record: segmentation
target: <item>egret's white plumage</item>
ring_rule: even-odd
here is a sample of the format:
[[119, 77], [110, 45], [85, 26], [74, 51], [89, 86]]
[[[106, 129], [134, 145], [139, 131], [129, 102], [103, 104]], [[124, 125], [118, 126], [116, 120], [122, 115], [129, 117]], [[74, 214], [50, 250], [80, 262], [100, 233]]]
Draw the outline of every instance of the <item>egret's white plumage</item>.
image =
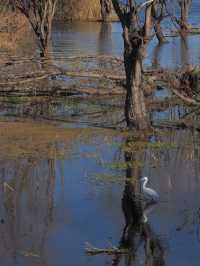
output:
[[147, 183], [148, 183], [148, 179], [147, 177], [143, 177], [142, 179], [141, 177], [141, 191], [144, 197], [147, 201], [154, 202], [158, 202], [159, 198], [159, 197], [158, 193], [154, 190], [148, 187], [146, 187]]

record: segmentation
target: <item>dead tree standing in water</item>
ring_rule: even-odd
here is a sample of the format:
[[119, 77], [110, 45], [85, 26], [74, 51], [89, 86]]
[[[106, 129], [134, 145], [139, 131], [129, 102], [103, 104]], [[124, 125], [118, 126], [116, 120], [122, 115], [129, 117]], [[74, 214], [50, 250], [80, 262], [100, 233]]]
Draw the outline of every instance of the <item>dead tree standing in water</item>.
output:
[[188, 23], [188, 21], [189, 11], [191, 6], [192, 0], [180, 0], [178, 1], [181, 11], [181, 16], [179, 20], [179, 23], [181, 30], [185, 31], [189, 30], [190, 26]]
[[[121, 4], [121, 0], [112, 0], [113, 5], [116, 12], [120, 20], [123, 29], [124, 49], [124, 63], [126, 75], [126, 88], [127, 90], [125, 106], [125, 116], [128, 128], [147, 129], [149, 126], [149, 120], [147, 116], [147, 112], [145, 102], [144, 94], [142, 84], [142, 62], [145, 55], [146, 46], [152, 37], [152, 30], [154, 29], [155, 21], [152, 14], [153, 8], [153, 4], [157, 2], [156, 0], [151, 0], [142, 2], [133, 0], [127, 0], [125, 4]], [[141, 22], [143, 19], [143, 23]]]
[[41, 56], [46, 56], [48, 52], [48, 48], [51, 35], [53, 18], [56, 10], [57, 0], [13, 0], [12, 2], [13, 6], [19, 10], [26, 17], [30, 24], [34, 32], [37, 37], [41, 51]]
[[153, 3], [152, 10], [152, 15], [155, 23], [154, 28], [159, 44], [163, 44], [165, 41], [166, 43], [166, 39], [163, 33], [161, 25], [162, 20], [167, 17], [167, 15], [165, 11], [165, 8], [164, 1], [156, 1]]
[[101, 7], [101, 11], [102, 21], [105, 22], [107, 21], [110, 14], [112, 10], [112, 5], [111, 0], [100, 0]]

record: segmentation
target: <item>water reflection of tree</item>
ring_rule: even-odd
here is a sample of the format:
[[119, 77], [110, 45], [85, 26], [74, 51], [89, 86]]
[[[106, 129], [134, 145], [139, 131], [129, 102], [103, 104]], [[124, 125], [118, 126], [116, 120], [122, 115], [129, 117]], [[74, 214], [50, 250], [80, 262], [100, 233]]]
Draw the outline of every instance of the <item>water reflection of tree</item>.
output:
[[186, 66], [190, 64], [190, 55], [188, 41], [188, 37], [186, 34], [180, 37], [180, 63], [182, 67]]
[[[121, 239], [120, 244], [120, 248], [125, 248], [129, 250], [128, 254], [125, 255], [125, 266], [133, 265], [136, 261], [140, 254], [142, 245], [144, 244], [144, 249], [143, 253], [145, 258], [145, 264], [151, 266], [161, 266], [165, 265], [164, 258], [164, 250], [161, 242], [152, 229], [147, 217], [145, 213], [153, 206], [145, 204], [141, 199], [140, 190], [140, 185], [139, 178], [141, 177], [142, 171], [141, 166], [136, 166], [138, 165], [134, 162], [143, 161], [144, 153], [142, 152], [137, 152], [131, 149], [125, 152], [125, 160], [127, 164], [126, 176], [126, 180], [122, 200], [122, 209], [124, 214], [125, 220], [125, 225]], [[113, 265], [117, 266], [120, 262], [120, 256], [122, 255], [117, 255], [113, 261]], [[135, 140], [129, 137], [126, 142], [126, 146], [131, 147], [131, 145]]]
[[0, 212], [1, 223], [0, 230], [1, 238], [0, 253], [3, 261], [6, 265], [7, 261], [12, 259], [14, 264], [19, 255], [23, 257], [37, 258], [43, 265], [47, 265], [46, 260], [45, 247], [47, 235], [49, 227], [52, 222], [53, 212], [53, 198], [55, 183], [55, 160], [50, 160], [40, 161], [33, 159], [25, 159], [18, 161], [1, 161], [0, 163], [2, 184], [8, 182], [10, 186], [10, 189], [4, 186], [1, 186], [0, 197], [1, 197]]
[[107, 22], [103, 22], [102, 24], [101, 22], [101, 26], [99, 34], [98, 45], [98, 50], [99, 54], [111, 54], [112, 50], [112, 33], [111, 35], [112, 28], [111, 23]]
[[35, 98], [21, 104], [16, 109], [16, 115], [25, 116], [29, 116], [35, 119], [36, 118], [40, 117], [49, 118], [54, 115], [56, 111], [55, 110], [58, 104], [56, 102], [55, 104], [55, 99], [52, 98], [54, 97], [48, 96], [46, 97], [41, 97], [38, 99]]
[[159, 43], [155, 46], [153, 53], [152, 63], [152, 67], [157, 68], [161, 67], [160, 66], [161, 60], [161, 55], [163, 51], [164, 45]]

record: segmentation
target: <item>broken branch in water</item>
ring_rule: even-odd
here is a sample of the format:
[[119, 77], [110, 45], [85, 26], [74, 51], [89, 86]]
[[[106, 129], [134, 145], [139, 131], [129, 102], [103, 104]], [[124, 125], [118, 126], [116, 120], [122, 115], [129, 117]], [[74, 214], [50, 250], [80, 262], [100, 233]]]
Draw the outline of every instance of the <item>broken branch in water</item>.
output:
[[125, 254], [129, 253], [129, 250], [128, 249], [124, 249], [118, 248], [114, 246], [109, 248], [97, 248], [91, 245], [90, 243], [86, 242], [86, 245], [85, 250], [88, 255], [106, 254], [111, 255], [121, 254]]
[[4, 187], [4, 190], [7, 188], [13, 192], [14, 190], [15, 192], [14, 188], [13, 188], [6, 182], [3, 183]]

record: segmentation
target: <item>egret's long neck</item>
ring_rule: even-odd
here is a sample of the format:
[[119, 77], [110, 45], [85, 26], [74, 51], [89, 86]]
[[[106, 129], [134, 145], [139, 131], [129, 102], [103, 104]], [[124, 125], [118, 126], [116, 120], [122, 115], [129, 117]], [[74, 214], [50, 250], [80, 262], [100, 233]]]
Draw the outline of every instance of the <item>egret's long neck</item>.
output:
[[149, 180], [145, 180], [143, 184], [143, 188], [145, 188], [148, 181]]

